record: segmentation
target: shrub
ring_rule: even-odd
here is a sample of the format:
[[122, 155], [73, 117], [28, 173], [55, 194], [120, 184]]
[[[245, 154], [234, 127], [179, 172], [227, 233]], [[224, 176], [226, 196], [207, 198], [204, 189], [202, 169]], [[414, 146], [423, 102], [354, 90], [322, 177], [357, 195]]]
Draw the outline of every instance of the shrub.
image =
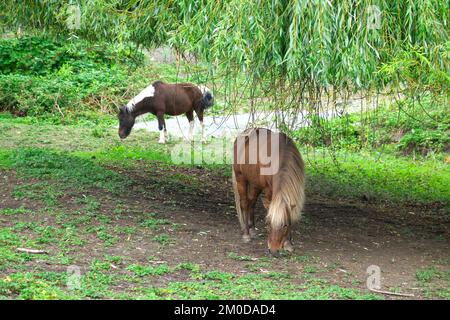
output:
[[338, 149], [357, 150], [364, 147], [373, 148], [385, 147], [390, 144], [396, 150], [406, 155], [414, 153], [419, 153], [423, 155], [430, 153], [448, 152], [450, 143], [449, 133], [450, 125], [445, 97], [441, 97], [432, 100], [428, 97], [419, 102], [414, 99], [408, 99], [361, 114], [353, 114], [331, 119], [327, 119], [317, 116], [311, 116], [311, 125], [292, 132], [292, 136], [302, 145], [316, 147], [329, 147]]
[[83, 40], [68, 40], [52, 39], [41, 36], [29, 36], [17, 39], [0, 39], [0, 111], [10, 111], [16, 114], [24, 114], [34, 116], [43, 116], [54, 115], [63, 116], [67, 113], [79, 115], [81, 110], [92, 109], [99, 109], [105, 112], [113, 111], [115, 107], [122, 99], [130, 83], [130, 69], [143, 64], [144, 58], [143, 54], [131, 48], [113, 46], [104, 44], [95, 45]]
[[125, 48], [120, 46], [116, 47], [104, 44], [93, 44], [84, 40], [76, 39], [71, 40], [57, 39], [53, 39], [43, 36], [26, 36], [16, 39], [17, 38], [0, 39], [0, 73], [5, 74], [17, 73], [35, 75], [45, 75], [55, 73], [64, 66], [70, 65], [76, 73], [88, 69], [95, 69], [101, 66], [111, 67], [118, 64], [124, 64], [137, 66], [142, 64], [144, 60], [144, 55], [131, 48]]

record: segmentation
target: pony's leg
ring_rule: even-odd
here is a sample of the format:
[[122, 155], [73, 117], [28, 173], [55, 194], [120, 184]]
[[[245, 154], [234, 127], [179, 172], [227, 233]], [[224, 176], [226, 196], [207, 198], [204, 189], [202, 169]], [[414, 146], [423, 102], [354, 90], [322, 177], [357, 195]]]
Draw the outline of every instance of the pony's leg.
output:
[[289, 231], [289, 233], [286, 240], [285, 241], [283, 245], [283, 249], [287, 250], [289, 252], [293, 252], [294, 250], [294, 248], [292, 242], [292, 237], [291, 232], [293, 231]]
[[239, 195], [240, 206], [241, 212], [241, 217], [239, 217], [243, 234], [243, 238], [244, 242], [249, 242], [251, 239], [249, 231], [248, 206], [248, 200], [247, 196], [248, 182], [243, 178], [236, 177], [237, 186], [237, 190]]
[[203, 121], [203, 112], [201, 109], [200, 111], [196, 111], [198, 117], [200, 122], [201, 128], [201, 139], [202, 143], [206, 143], [207, 141], [205, 134], [204, 122]]
[[169, 139], [169, 137], [167, 127], [165, 121], [165, 119], [163, 119], [164, 123], [164, 133], [165, 141], [168, 141]]
[[259, 195], [261, 191], [251, 185], [249, 185], [248, 192], [248, 203], [247, 218], [249, 229], [249, 234], [251, 237], [255, 237], [256, 235], [255, 225], [254, 210], [255, 205], [257, 201]]
[[269, 188], [266, 188], [264, 192], [263, 204], [265, 209], [268, 210], [272, 199], [272, 190], [269, 186]]
[[191, 110], [186, 113], [186, 116], [189, 122], [189, 128], [188, 141], [192, 141], [193, 139], [194, 124], [194, 120], [193, 111]]
[[204, 143], [208, 142], [207, 141], [205, 134], [205, 128], [204, 123], [205, 122], [201, 121], [201, 137], [202, 135], [201, 141]]
[[165, 137], [166, 131], [164, 117], [164, 113], [158, 113], [157, 115], [158, 123], [158, 127], [160, 134], [159, 143], [164, 144], [165, 142]]

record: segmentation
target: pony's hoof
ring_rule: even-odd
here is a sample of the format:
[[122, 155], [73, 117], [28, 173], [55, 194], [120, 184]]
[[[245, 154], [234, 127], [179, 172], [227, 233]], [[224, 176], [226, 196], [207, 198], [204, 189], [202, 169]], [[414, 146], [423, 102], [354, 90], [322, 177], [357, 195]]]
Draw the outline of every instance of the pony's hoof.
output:
[[251, 228], [250, 230], [249, 228], [249, 233], [251, 238], [255, 238], [257, 235], [257, 233], [255, 228]]
[[161, 140], [159, 140], [158, 143], [161, 144], [165, 144], [165, 141]]
[[244, 242], [244, 243], [248, 243], [252, 240], [251, 239], [250, 235], [243, 235], [242, 238]]
[[294, 248], [291, 242], [289, 241], [285, 241], [283, 246], [284, 250], [285, 250], [291, 253], [294, 251]]

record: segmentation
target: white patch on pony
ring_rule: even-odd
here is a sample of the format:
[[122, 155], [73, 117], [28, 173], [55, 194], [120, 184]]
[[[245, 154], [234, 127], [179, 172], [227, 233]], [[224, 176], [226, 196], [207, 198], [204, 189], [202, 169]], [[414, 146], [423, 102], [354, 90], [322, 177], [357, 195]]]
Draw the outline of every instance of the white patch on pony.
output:
[[155, 88], [153, 85], [149, 85], [137, 95], [128, 102], [126, 106], [128, 111], [132, 111], [134, 109], [135, 105], [144, 99], [149, 97], [153, 97], [155, 92]]
[[204, 96], [208, 91], [211, 95], [212, 97], [213, 95], [212, 91], [206, 86], [204, 85], [198, 85], [198, 87]]

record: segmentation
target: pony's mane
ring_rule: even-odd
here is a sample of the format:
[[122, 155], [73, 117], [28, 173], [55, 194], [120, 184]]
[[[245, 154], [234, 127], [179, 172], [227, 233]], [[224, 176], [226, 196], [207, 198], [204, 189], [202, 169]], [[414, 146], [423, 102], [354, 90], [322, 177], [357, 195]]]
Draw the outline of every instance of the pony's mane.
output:
[[[304, 203], [304, 182], [305, 178], [303, 161], [294, 144], [290, 142], [286, 145], [280, 143], [280, 165], [279, 172], [273, 178], [273, 186], [274, 190], [266, 219], [270, 223], [272, 227], [277, 228], [290, 224], [299, 219]], [[285, 139], [281, 135], [279, 139]]]
[[202, 84], [197, 86], [200, 90], [203, 96], [204, 95], [207, 93], [210, 93], [212, 97], [213, 95], [213, 94], [211, 90], [205, 85]]

